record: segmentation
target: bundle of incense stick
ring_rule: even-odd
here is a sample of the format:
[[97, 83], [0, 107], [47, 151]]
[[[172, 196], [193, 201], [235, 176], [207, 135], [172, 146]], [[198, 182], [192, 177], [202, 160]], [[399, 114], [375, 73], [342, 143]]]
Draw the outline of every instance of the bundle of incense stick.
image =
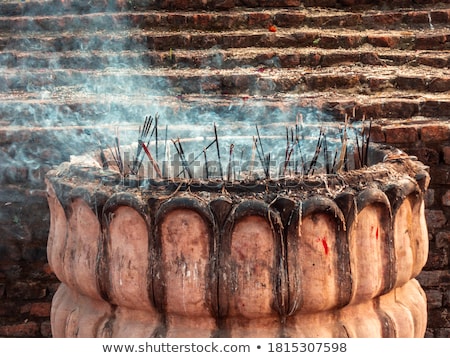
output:
[[[211, 163], [208, 159], [208, 150], [215, 144], [218, 174], [213, 175], [223, 180], [234, 181], [241, 176], [241, 168], [235, 171], [234, 162], [234, 154], [237, 149], [240, 153], [239, 162], [241, 166], [244, 159], [244, 146], [242, 150], [233, 143], [229, 144], [228, 164], [225, 178], [223, 170], [217, 123], [213, 123], [213, 140], [206, 143], [203, 148], [192, 160], [188, 162], [183, 145], [184, 141], [179, 138], [171, 140], [181, 161], [182, 167], [179, 173], [169, 173], [168, 163], [170, 159], [168, 140], [168, 125], [165, 126], [165, 133], [162, 171], [160, 168], [159, 161], [158, 125], [159, 115], [146, 116], [143, 125], [139, 127], [136, 153], [128, 172], [132, 175], [138, 175], [145, 157], [147, 157], [157, 178], [179, 177], [184, 174], [184, 178], [195, 179], [192, 165], [203, 155], [204, 169], [202, 178], [211, 179]], [[323, 124], [320, 129], [311, 161], [305, 162], [305, 148], [310, 139], [305, 139], [303, 119], [301, 114], [296, 117], [295, 126], [291, 127], [285, 126], [286, 147], [284, 151], [284, 161], [277, 174], [283, 177], [292, 173], [306, 175], [313, 175], [318, 169], [319, 156], [323, 155], [325, 174], [335, 174], [343, 170], [348, 170], [347, 155], [349, 143], [348, 129], [352, 127], [350, 123], [350, 117], [346, 114], [344, 125], [340, 130], [340, 146], [334, 150], [334, 156], [330, 159], [329, 136]], [[249, 170], [244, 172], [246, 177], [251, 178], [255, 169], [255, 156], [257, 156], [266, 180], [271, 178], [271, 153], [266, 151], [258, 125], [255, 125], [256, 133], [253, 137]], [[356, 142], [355, 165], [361, 167], [367, 165], [368, 159], [368, 149], [371, 137], [372, 119], [368, 126], [364, 126], [365, 117], [363, 117], [362, 130], [355, 137]], [[122, 176], [126, 176], [121, 150], [118, 131], [116, 127], [113, 147], [109, 149], [119, 171]], [[263, 138], [282, 138], [284, 137], [272, 134]], [[154, 149], [153, 154], [150, 147]]]

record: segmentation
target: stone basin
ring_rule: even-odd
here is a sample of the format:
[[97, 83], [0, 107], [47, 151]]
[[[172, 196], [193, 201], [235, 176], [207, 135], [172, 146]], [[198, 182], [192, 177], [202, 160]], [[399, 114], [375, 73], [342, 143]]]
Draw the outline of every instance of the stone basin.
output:
[[267, 179], [237, 181], [189, 179], [153, 179], [140, 186], [120, 180], [118, 172], [66, 162], [47, 174], [46, 179], [51, 219], [48, 247], [48, 261], [61, 283], [53, 299], [51, 315], [53, 337], [424, 337], [427, 321], [426, 297], [416, 278], [426, 263], [428, 252], [428, 236], [424, 213], [424, 195], [429, 183], [427, 168], [415, 158], [393, 148], [373, 144], [369, 149], [369, 166], [335, 174], [295, 175], [275, 180]]

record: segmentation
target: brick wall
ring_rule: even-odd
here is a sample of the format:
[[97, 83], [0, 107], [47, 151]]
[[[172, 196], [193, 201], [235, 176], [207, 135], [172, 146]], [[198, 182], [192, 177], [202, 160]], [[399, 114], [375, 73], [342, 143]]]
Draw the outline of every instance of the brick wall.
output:
[[430, 167], [431, 182], [426, 195], [425, 203], [426, 207], [425, 212], [429, 233], [429, 257], [424, 269], [418, 278], [427, 295], [429, 320], [426, 337], [450, 337], [450, 281], [449, 261], [450, 247], [450, 159], [449, 155], [450, 137], [450, 126], [446, 122], [429, 120], [425, 122], [405, 122], [383, 126], [379, 125], [374, 127], [374, 139], [397, 147], [418, 158]]

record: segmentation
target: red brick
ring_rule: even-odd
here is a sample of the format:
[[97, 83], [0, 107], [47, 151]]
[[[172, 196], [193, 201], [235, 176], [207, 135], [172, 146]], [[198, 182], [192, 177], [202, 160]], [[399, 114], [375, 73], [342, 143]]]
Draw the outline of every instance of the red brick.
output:
[[406, 23], [415, 24], [421, 24], [419, 25], [425, 24], [423, 23], [428, 24], [429, 20], [428, 21], [429, 12], [419, 11], [413, 11], [408, 13], [404, 15], [404, 20]]
[[248, 16], [248, 25], [251, 26], [258, 25], [264, 27], [265, 27], [270, 24], [272, 24], [272, 17], [270, 14], [261, 12], [257, 12], [255, 13], [250, 13]]
[[393, 86], [391, 81], [389, 78], [377, 77], [366, 77], [366, 81], [371, 91], [375, 91], [375, 92], [384, 90], [388, 88], [392, 88]]
[[51, 338], [52, 336], [51, 326], [51, 322], [49, 321], [45, 321], [41, 323], [40, 330], [41, 336], [45, 338]]
[[429, 187], [425, 193], [424, 199], [425, 203], [425, 207], [430, 207], [434, 204], [435, 198], [435, 190]]
[[322, 60], [323, 56], [317, 53], [311, 53], [308, 57], [307, 63], [303, 64], [305, 65], [315, 67], [315, 66], [319, 66]]
[[434, 184], [438, 185], [442, 184], [447, 185], [445, 184], [450, 184], [450, 168], [446, 165], [441, 165], [439, 166], [434, 166], [430, 167], [430, 171], [431, 181]]
[[370, 140], [373, 142], [380, 143], [384, 143], [386, 140], [385, 135], [381, 126], [377, 125], [372, 125], [370, 132]]
[[442, 148], [443, 154], [444, 163], [446, 164], [450, 164], [450, 146], [446, 146]]
[[306, 15], [302, 13], [280, 13], [275, 15], [274, 24], [280, 27], [289, 27], [293, 28], [298, 27], [302, 24], [306, 17]]
[[395, 84], [398, 89], [405, 90], [411, 90], [422, 91], [426, 90], [427, 86], [426, 79], [422, 77], [406, 76], [401, 76], [401, 75], [396, 78], [395, 83]]
[[413, 148], [407, 151], [412, 155], [413, 155], [417, 156], [420, 161], [427, 165], [435, 165], [439, 164], [439, 154], [436, 150], [429, 148], [422, 147], [420, 148], [416, 148], [418, 149]]
[[235, 7], [235, 1], [233, 0], [219, 0], [214, 3], [214, 6], [218, 9], [227, 10], [232, 8]]
[[300, 65], [300, 56], [297, 54], [280, 54], [279, 56], [279, 60], [282, 67], [291, 68], [295, 67]]
[[364, 64], [373, 65], [382, 65], [383, 63], [381, 59], [379, 57], [377, 53], [371, 52], [367, 52], [369, 53], [362, 53], [361, 52], [359, 61]]
[[441, 228], [447, 223], [447, 219], [443, 211], [441, 210], [425, 210], [425, 214], [428, 227], [431, 229], [437, 229]]
[[[394, 118], [399, 119], [397, 118], [407, 119], [417, 114], [419, 107], [418, 103], [414, 101], [400, 100], [395, 99], [391, 99], [384, 102], [385, 103], [380, 103], [380, 111], [378, 114], [378, 116], [382, 116], [388, 118]], [[372, 117], [376, 118], [377, 116], [371, 115]]]
[[415, 49], [418, 50], [428, 50], [433, 49], [437, 50], [445, 48], [445, 44], [447, 40], [447, 35], [443, 34], [433, 34], [429, 35], [420, 35], [416, 36], [415, 43]]
[[360, 83], [360, 79], [359, 75], [346, 75], [310, 75], [306, 76], [305, 80], [310, 90], [323, 90], [329, 88], [351, 88], [356, 86]]
[[449, 59], [445, 57], [424, 56], [421, 56], [416, 59], [417, 63], [423, 65], [436, 68], [444, 68], [449, 66]]
[[24, 322], [26, 323], [21, 323], [9, 325], [0, 326], [0, 336], [5, 337], [20, 337], [25, 338], [29, 337], [30, 338], [39, 336], [39, 325], [35, 322]]
[[437, 10], [431, 11], [430, 18], [431, 16], [431, 23], [434, 24], [438, 23], [447, 24], [450, 20], [450, 10], [446, 9], [441, 9], [443, 10]]
[[446, 270], [425, 271], [424, 269], [417, 277], [418, 281], [420, 282], [423, 287], [435, 287], [440, 286], [442, 282], [450, 282], [450, 271]]
[[360, 57], [358, 53], [329, 53], [331, 54], [324, 55], [322, 60], [321, 65], [325, 67], [328, 66], [333, 66], [343, 64], [352, 64], [359, 61]]
[[365, 15], [363, 17], [363, 23], [364, 25], [369, 27], [384, 28], [399, 24], [402, 20], [402, 14], [397, 12], [398, 13], [385, 13]]
[[450, 206], [450, 190], [447, 190], [442, 197], [442, 204], [445, 206]]
[[436, 234], [436, 247], [439, 248], [447, 248], [450, 243], [450, 232], [446, 231], [441, 231]]
[[443, 312], [442, 309], [432, 309], [428, 310], [428, 316], [429, 322], [434, 322], [432, 323], [438, 327], [450, 327], [450, 314], [446, 313]]
[[46, 297], [46, 289], [37, 282], [15, 282], [11, 287], [7, 288], [7, 297], [15, 299], [40, 299]]
[[31, 304], [30, 314], [33, 316], [42, 317], [49, 317], [50, 315], [51, 306], [51, 302], [37, 302]]
[[420, 106], [420, 110], [418, 114], [427, 117], [435, 117], [439, 118], [443, 115], [441, 114], [450, 113], [450, 102], [445, 100], [427, 100]]
[[373, 35], [371, 34], [367, 36], [367, 42], [372, 45], [378, 47], [385, 47], [392, 48], [396, 47], [399, 42], [399, 38], [397, 37], [392, 36], [388, 35]]
[[417, 128], [412, 126], [404, 126], [400, 127], [396, 126], [397, 127], [385, 127], [384, 130], [387, 143], [413, 143], [417, 141], [418, 137]]
[[246, 19], [244, 16], [234, 16], [220, 15], [220, 14], [214, 17], [213, 17], [212, 21], [207, 29], [209, 30], [213, 29], [217, 29], [221, 30], [225, 28], [230, 29], [235, 29], [245, 25]]
[[428, 125], [422, 126], [420, 131], [421, 139], [422, 141], [427, 142], [438, 142], [448, 140], [450, 137], [450, 125], [434, 124], [432, 125]]
[[445, 92], [450, 90], [450, 78], [446, 77], [448, 78], [434, 78], [428, 85], [428, 90], [432, 92]]
[[194, 14], [192, 17], [192, 21], [194, 28], [199, 28], [203, 29], [210, 25], [211, 23], [212, 15], [210, 14], [206, 14], [201, 13], [197, 14]]
[[442, 306], [443, 298], [443, 294], [440, 290], [434, 289], [430, 290], [427, 290], [427, 295], [426, 293], [427, 298], [428, 308], [432, 309], [435, 308], [441, 308]]

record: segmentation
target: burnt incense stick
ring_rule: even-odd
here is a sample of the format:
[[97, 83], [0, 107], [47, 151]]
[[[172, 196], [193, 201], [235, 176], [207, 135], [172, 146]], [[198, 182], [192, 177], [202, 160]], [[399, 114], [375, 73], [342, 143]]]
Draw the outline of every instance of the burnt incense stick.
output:
[[241, 176], [241, 171], [243, 159], [244, 153], [244, 149], [242, 149], [241, 151], [240, 160], [239, 158], [238, 174], [238, 178], [242, 177]]
[[279, 174], [284, 176], [285, 175], [288, 159], [290, 145], [289, 134], [289, 129], [286, 125], [286, 145], [284, 159], [283, 171], [280, 166]]
[[[362, 168], [363, 166], [362, 149], [360, 146], [359, 142], [358, 135], [357, 131], [355, 129], [355, 135], [356, 149], [358, 158], [359, 168]], [[342, 141], [342, 136], [341, 139]], [[356, 166], [356, 163], [355, 164]]]
[[330, 174], [329, 160], [328, 155], [328, 146], [326, 133], [324, 133], [323, 140], [323, 147], [324, 159], [326, 170], [326, 174]]
[[117, 165], [118, 165], [119, 171], [123, 176], [124, 174], [124, 167], [121, 154], [120, 148], [120, 144], [118, 132], [118, 129], [116, 129], [115, 144], [115, 156], [113, 156], [115, 160]]
[[227, 181], [229, 182], [231, 181], [232, 169], [232, 159], [234, 147], [234, 144], [232, 144], [230, 145], [229, 156], [228, 166], [227, 175]]
[[365, 152], [364, 165], [367, 166], [368, 166], [368, 152], [370, 141], [371, 136], [372, 122], [372, 118], [369, 123], [369, 127], [366, 141], [365, 148]]
[[[189, 168], [196, 160], [197, 160], [203, 155], [202, 151], [201, 153], [197, 155], [194, 159], [189, 162], [188, 163]], [[216, 141], [217, 140], [213, 140], [208, 146], [204, 148], [204, 150], [208, 150]], [[177, 178], [180, 174], [181, 175], [184, 170], [184, 168], [177, 176]]]
[[[183, 169], [178, 176], [182, 173], [187, 172], [188, 175], [191, 180], [193, 177], [189, 167], [189, 165], [186, 160], [184, 155], [184, 151], [179, 138], [176, 141], [172, 139], [174, 145], [180, 157], [182, 163]], [[178, 143], [178, 148], [177, 146]]]
[[348, 121], [348, 117], [346, 114], [345, 118], [345, 122], [341, 138], [341, 150], [338, 162], [335, 171], [336, 173], [340, 171], [344, 168], [345, 160], [345, 159], [347, 155], [347, 142], [348, 138], [347, 135]]
[[142, 140], [139, 140], [138, 142], [139, 144], [143, 149], [145, 153], [149, 159], [158, 176], [158, 177], [162, 178], [162, 174], [157, 162], [156, 162], [151, 154], [150, 150], [148, 148]]
[[291, 144], [291, 146], [286, 157], [284, 164], [283, 172], [283, 176], [287, 175], [286, 174], [286, 171], [290, 161], [291, 156], [293, 152], [294, 147]]
[[220, 178], [223, 179], [223, 170], [221, 161], [219, 143], [218, 139], [217, 128], [216, 123], [214, 123], [214, 131], [216, 146], [219, 167], [220, 173]]
[[337, 173], [336, 172], [335, 167], [336, 167], [336, 163], [337, 159], [338, 149], [337, 150], [336, 148], [335, 153], [331, 169], [333, 174]]
[[261, 152], [261, 156], [264, 158], [265, 158], [264, 149], [262, 145], [262, 143], [259, 131], [258, 125], [256, 125], [257, 136], [259, 143]]
[[266, 179], [269, 179], [270, 175], [269, 171], [270, 159], [270, 155], [268, 156], [265, 155], [264, 150], [261, 139], [258, 126], [256, 124], [256, 128], [258, 140], [255, 144], [259, 144], [257, 143], [259, 142], [260, 152], [257, 145], [257, 147], [256, 147], [259, 158], [263, 167], [265, 173]]
[[324, 130], [322, 126], [320, 129], [319, 137], [316, 145], [315, 152], [310, 164], [309, 170], [308, 170], [307, 174], [312, 173], [310, 174], [314, 174], [314, 169], [317, 162], [318, 157], [319, 157], [322, 145], [323, 139]]
[[271, 153], [269, 152], [265, 158], [266, 166], [266, 179], [270, 179], [270, 165]]
[[203, 151], [204, 160], [205, 164], [205, 171], [206, 179], [209, 179], [209, 173], [207, 157], [206, 151], [207, 152], [206, 148], [204, 148]]
[[102, 168], [104, 169], [108, 169], [109, 167], [107, 159], [103, 150], [103, 148], [100, 148], [100, 156], [102, 164]]
[[155, 124], [154, 128], [155, 132], [155, 159], [157, 163], [159, 161], [159, 157], [158, 140], [158, 129], [159, 115], [160, 114], [156, 113], [155, 118]]
[[[154, 120], [152, 116], [146, 116], [145, 118], [143, 127], [139, 126], [138, 144], [140, 140], [141, 141], [144, 142], [148, 137], [153, 121]], [[143, 160], [145, 156], [145, 155], [142, 151], [143, 147], [139, 144], [137, 147], [136, 151], [136, 155], [134, 159], [133, 160], [133, 166], [131, 169], [132, 174], [136, 175], [139, 171], [142, 165]], [[148, 139], [147, 146], [148, 148], [150, 143], [149, 144], [150, 139]]]
[[256, 138], [254, 138], [254, 142], [256, 150], [256, 152], [258, 156], [260, 162], [263, 168], [263, 169], [265, 173], [265, 168], [264, 157], [262, 155], [258, 146], [258, 139]]
[[249, 173], [249, 178], [250, 176], [251, 178], [254, 167], [255, 158], [256, 144], [256, 140], [254, 136], [253, 138], [252, 149], [251, 153], [251, 157]]
[[168, 142], [167, 144], [168, 138], [168, 126], [166, 123], [165, 130], [164, 146], [163, 161], [163, 176], [164, 178], [167, 176], [168, 166]]

